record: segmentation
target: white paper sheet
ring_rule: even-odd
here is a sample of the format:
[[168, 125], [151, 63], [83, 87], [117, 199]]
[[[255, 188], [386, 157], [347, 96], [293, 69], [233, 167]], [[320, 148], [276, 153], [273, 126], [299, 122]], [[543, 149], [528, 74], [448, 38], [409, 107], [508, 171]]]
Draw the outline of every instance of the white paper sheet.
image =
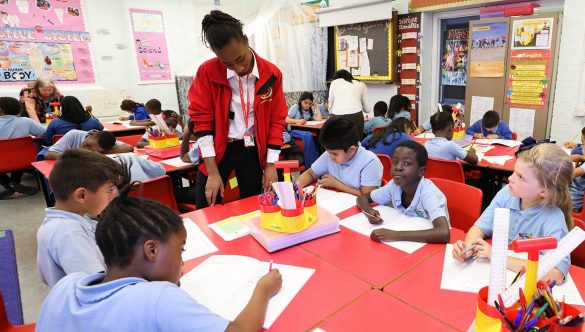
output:
[[179, 157], [170, 158], [170, 159], [161, 160], [160, 163], [163, 163], [172, 166], [177, 167], [181, 167], [193, 165], [192, 163], [186, 163], [181, 160], [179, 155]]
[[345, 36], [345, 38], [347, 42], [347, 49], [350, 51], [357, 51], [359, 45], [358, 36], [357, 36], [347, 35], [349, 36]]
[[518, 141], [513, 140], [501, 139], [478, 139], [474, 141], [478, 144], [483, 144], [490, 145], [495, 144], [502, 145], [510, 147], [513, 147], [521, 145], [522, 143]]
[[[317, 192], [317, 204], [322, 207], [326, 209], [333, 214], [337, 214], [355, 206], [357, 197], [351, 194], [338, 192], [331, 190], [320, 188]], [[309, 192], [312, 191], [313, 186], [305, 187], [305, 192]]]
[[[125, 128], [145, 128], [145, 126], [134, 126], [130, 125], [130, 120], [126, 120], [122, 121], [120, 120], [116, 120], [118, 121], [107, 121], [103, 123], [109, 123], [119, 125]], [[105, 128], [103, 129], [106, 131], [109, 129]]]
[[492, 97], [472, 96], [471, 110], [470, 121], [470, 125], [473, 125], [476, 121], [481, 120], [485, 112], [493, 109], [494, 102], [494, 98]]
[[183, 261], [187, 261], [193, 259], [218, 251], [218, 249], [211, 241], [201, 230], [190, 218], [184, 218], [183, 223], [187, 232], [187, 237], [185, 246], [182, 255]]
[[518, 136], [517, 140], [521, 141], [526, 138], [533, 135], [534, 124], [535, 116], [535, 109], [510, 108], [510, 113], [509, 126], [512, 131], [516, 132]]
[[221, 237], [226, 241], [230, 241], [249, 234], [248, 221], [253, 217], [260, 215], [260, 211], [258, 210], [242, 215], [235, 216], [210, 224], [209, 227], [214, 231]]
[[366, 52], [367, 48], [367, 38], [359, 38], [359, 51], [362, 52]]
[[[380, 212], [380, 216], [385, 221], [380, 225], [374, 225], [370, 224], [366, 216], [362, 213], [357, 214], [340, 221], [340, 225], [341, 225], [363, 235], [369, 237], [373, 230], [381, 228], [385, 228], [399, 231], [414, 230], [420, 230], [431, 229], [433, 226], [431, 221], [426, 219], [406, 216], [398, 211], [387, 206], [377, 206], [373, 208]], [[396, 241], [392, 242], [382, 242], [385, 244], [408, 253], [411, 254], [425, 245], [425, 243], [406, 241]]]
[[501, 165], [503, 166], [509, 160], [513, 158], [512, 156], [485, 156], [484, 154], [483, 159], [486, 161], [493, 164]]
[[425, 132], [415, 136], [416, 138], [420, 138], [425, 139], [435, 138], [435, 136], [432, 132], [428, 131], [425, 131]]
[[374, 46], [373, 40], [374, 42], [374, 40], [370, 38], [368, 38], [367, 43], [367, 49], [369, 50], [373, 50]]
[[[234, 255], [215, 255], [210, 257], [181, 278], [181, 288], [200, 303], [204, 305], [214, 312], [229, 320], [234, 320], [248, 302], [259, 279], [268, 272], [269, 262], [261, 262], [251, 257]], [[273, 267], [278, 269], [282, 276], [282, 289], [270, 299], [263, 327], [268, 330], [274, 322], [310, 278], [315, 270], [307, 268], [288, 265], [274, 264]]]
[[306, 121], [305, 125], [317, 125], [325, 123], [326, 120], [314, 120], [310, 121]]
[[[446, 244], [445, 257], [440, 288], [442, 289], [465, 292], [477, 293], [479, 289], [489, 284], [490, 266], [490, 262], [484, 259], [480, 259], [461, 262], [455, 260], [452, 256], [453, 244]], [[568, 273], [564, 283], [553, 288], [553, 296], [558, 300], [562, 300], [564, 295], [566, 303], [578, 305], [585, 305], [581, 296], [574, 282]], [[511, 283], [517, 273], [507, 270], [506, 274], [507, 286]], [[520, 254], [512, 251], [508, 251], [508, 256], [527, 258], [526, 253]]]
[[489, 151], [494, 148], [493, 146], [489, 145], [482, 145], [474, 144], [470, 144], [463, 148], [467, 151], [469, 151], [469, 150], [472, 146], [473, 145], [473, 149], [474, 149], [476, 153], [480, 153], [483, 154]]

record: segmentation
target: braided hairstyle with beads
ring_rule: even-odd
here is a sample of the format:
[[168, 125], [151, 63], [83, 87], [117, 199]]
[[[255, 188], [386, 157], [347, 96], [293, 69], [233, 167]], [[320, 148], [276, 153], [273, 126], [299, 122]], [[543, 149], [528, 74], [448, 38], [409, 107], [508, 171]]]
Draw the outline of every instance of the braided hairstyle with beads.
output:
[[183, 226], [182, 220], [175, 211], [160, 203], [149, 199], [131, 197], [127, 196], [132, 185], [128, 185], [120, 191], [119, 196], [112, 200], [104, 212], [101, 220], [97, 226], [95, 235], [97, 244], [104, 257], [106, 266], [124, 267], [130, 264], [133, 258], [136, 247], [148, 239], [155, 239], [161, 241], [167, 241], [172, 234], [178, 233]]
[[208, 14], [206, 15], [202, 21], [202, 40], [205, 45], [215, 51], [221, 49], [230, 42], [233, 37], [240, 41], [248, 39], [243, 32], [243, 23], [230, 15], [218, 10], [213, 10]]

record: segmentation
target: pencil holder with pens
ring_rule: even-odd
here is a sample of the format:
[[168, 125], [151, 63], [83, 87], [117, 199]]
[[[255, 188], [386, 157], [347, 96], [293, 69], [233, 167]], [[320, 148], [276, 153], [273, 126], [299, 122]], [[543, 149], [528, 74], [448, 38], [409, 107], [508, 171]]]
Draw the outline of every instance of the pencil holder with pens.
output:
[[266, 205], [260, 204], [260, 213], [261, 227], [273, 231], [285, 233], [296, 233], [304, 230], [315, 223], [318, 219], [316, 199], [316, 195], [311, 198], [307, 199], [303, 202], [298, 200], [296, 202], [297, 209], [284, 209], [277, 205]]
[[149, 135], [149, 144], [152, 148], [156, 149], [160, 149], [178, 146], [180, 143], [178, 138], [178, 134], [174, 133], [175, 134], [167, 134], [160, 136], [153, 136]]

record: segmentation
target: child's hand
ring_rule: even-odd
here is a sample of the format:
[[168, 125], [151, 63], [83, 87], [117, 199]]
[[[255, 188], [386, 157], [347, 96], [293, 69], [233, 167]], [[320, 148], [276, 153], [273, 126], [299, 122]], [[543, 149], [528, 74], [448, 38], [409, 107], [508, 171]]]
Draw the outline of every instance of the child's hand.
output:
[[383, 219], [380, 216], [380, 212], [374, 209], [370, 209], [370, 210], [364, 212], [368, 213], [366, 215], [370, 223], [376, 225], [383, 223]]
[[380, 229], [373, 230], [370, 236], [371, 239], [378, 242], [387, 241], [393, 241], [397, 239], [397, 232], [392, 230], [382, 228]]
[[463, 261], [469, 258], [476, 253], [474, 250], [468, 250], [467, 252], [463, 253], [463, 252], [470, 244], [466, 245], [463, 241], [459, 240], [453, 245], [452, 255], [453, 257], [454, 258], [459, 261]]
[[120, 116], [119, 119], [120, 120], [122, 121], [129, 120], [129, 118], [124, 116]]
[[481, 133], [474, 133], [473, 138], [484, 138], [484, 135]]
[[416, 136], [416, 135], [420, 135], [422, 132], [421, 130], [417, 128], [418, 129], [414, 130], [413, 134]]
[[485, 138], [491, 139], [495, 139], [499, 138], [499, 135], [495, 134], [490, 134]]
[[91, 114], [93, 109], [91, 105], [87, 105], [85, 108], [86, 111]]
[[491, 260], [491, 245], [484, 240], [483, 239], [480, 239], [476, 240], [476, 244], [477, 244], [474, 250], [475, 251], [475, 255], [479, 258], [481, 257], [486, 259]]
[[321, 178], [316, 183], [326, 188], [329, 188], [338, 189], [340, 182], [337, 178], [328, 174], [321, 176]]
[[256, 287], [261, 290], [266, 291], [270, 297], [276, 294], [281, 289], [282, 285], [282, 277], [278, 269], [273, 269], [259, 279]]
[[301, 125], [306, 123], [306, 120], [304, 119], [300, 119], [298, 123], [301, 124]]
[[570, 150], [577, 148], [578, 146], [578, 144], [573, 142], [567, 141], [568, 142], [564, 142], [563, 144], [566, 149], [572, 149]]

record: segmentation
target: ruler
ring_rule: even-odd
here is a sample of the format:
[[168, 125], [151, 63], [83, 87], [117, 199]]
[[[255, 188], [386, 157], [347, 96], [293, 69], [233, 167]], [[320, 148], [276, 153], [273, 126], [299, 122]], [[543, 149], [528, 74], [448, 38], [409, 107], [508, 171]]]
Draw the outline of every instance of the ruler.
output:
[[509, 232], [509, 217], [510, 213], [509, 209], [501, 208], [495, 208], [494, 215], [490, 269], [490, 275], [487, 304], [494, 307], [494, 301], [497, 301], [497, 296], [506, 290], [506, 272]]
[[[585, 231], [578, 227], [574, 227], [569, 233], [558, 242], [557, 248], [549, 251], [545, 255], [540, 256], [537, 277], [539, 281], [560, 262], [585, 240]], [[510, 286], [507, 290], [502, 293], [503, 300], [506, 307], [509, 307], [519, 300], [519, 288], [524, 286], [526, 275], [523, 276], [519, 277], [515, 283]]]

